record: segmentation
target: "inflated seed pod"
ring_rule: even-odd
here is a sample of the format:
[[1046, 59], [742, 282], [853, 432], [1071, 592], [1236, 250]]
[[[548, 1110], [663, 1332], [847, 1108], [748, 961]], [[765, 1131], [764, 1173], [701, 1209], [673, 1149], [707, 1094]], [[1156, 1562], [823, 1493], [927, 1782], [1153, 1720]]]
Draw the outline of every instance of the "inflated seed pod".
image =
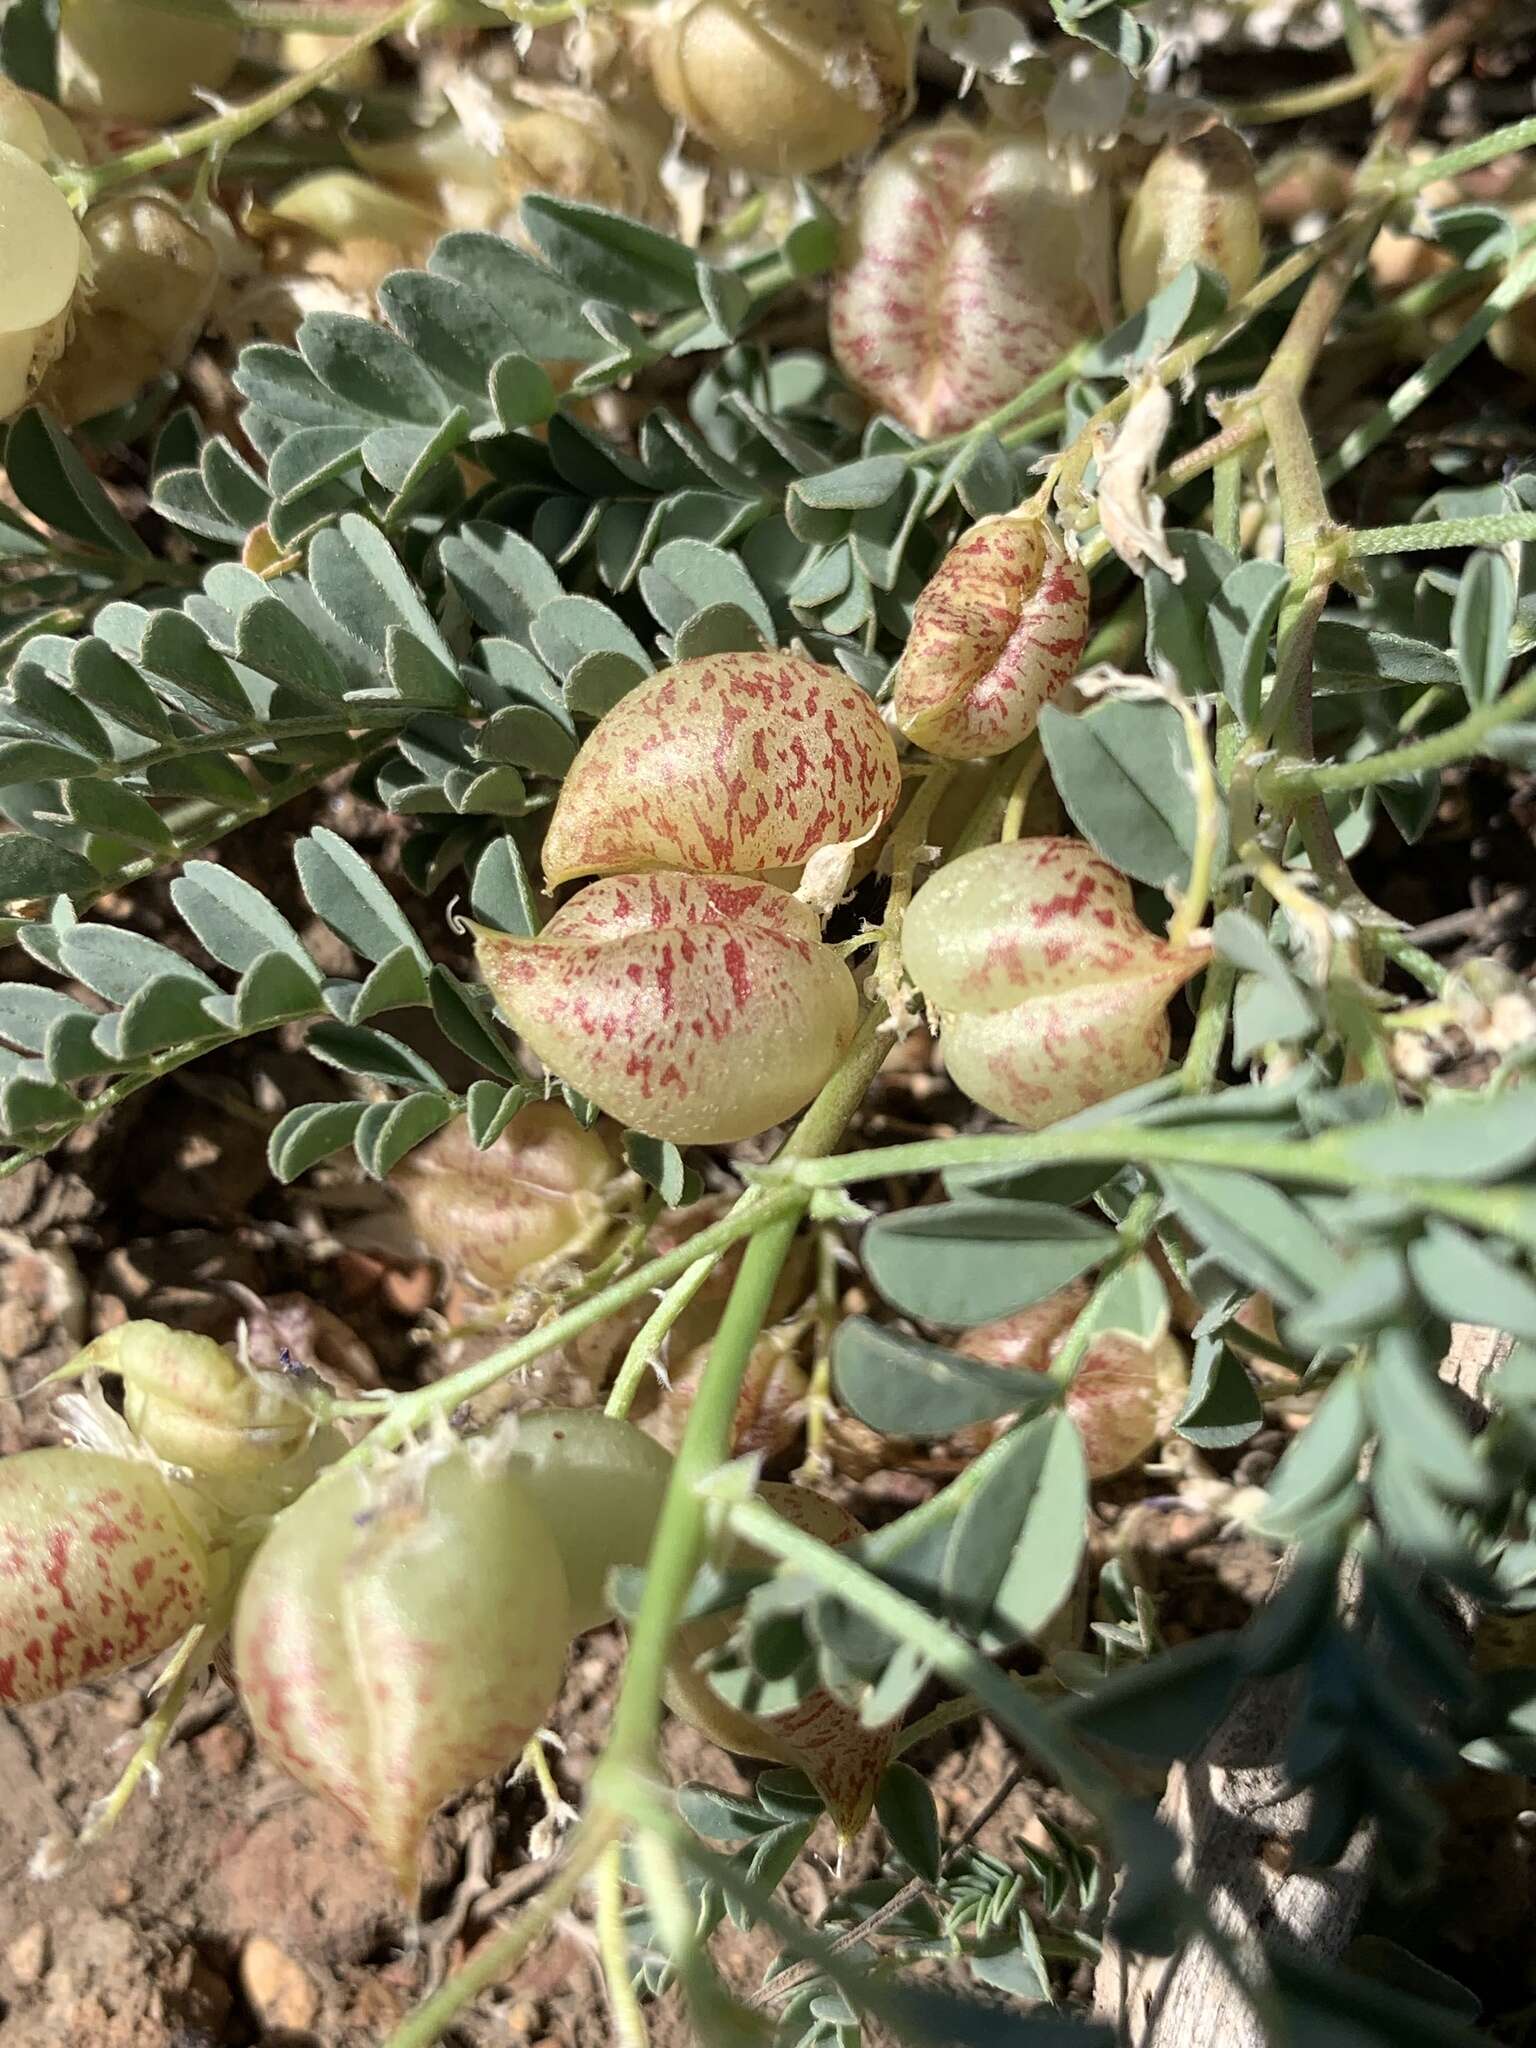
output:
[[90, 1678], [105, 1676], [166, 1649], [202, 1619], [208, 1600], [210, 1568], [206, 1547], [171, 1485], [151, 1463], [97, 1451], [49, 1448], [21, 1452], [0, 1461], [0, 1706], [22, 1704], [54, 1696]]
[[1142, 178], [1122, 229], [1119, 251], [1121, 295], [1127, 314], [1138, 311], [1192, 261], [1226, 279], [1229, 303], [1245, 293], [1258, 277], [1262, 260], [1260, 201], [1255, 162], [1243, 138], [1217, 121], [1197, 134], [1164, 144]]
[[[789, 1711], [771, 1716], [754, 1716], [726, 1702], [708, 1681], [707, 1658], [727, 1640], [741, 1617], [738, 1609], [684, 1625], [678, 1632], [668, 1669], [665, 1699], [673, 1712], [725, 1749], [800, 1770], [816, 1785], [844, 1841], [851, 1838], [869, 1817], [878, 1785], [891, 1760], [897, 1735], [897, 1723], [865, 1728], [856, 1711], [825, 1689], [816, 1689]], [[835, 1548], [857, 1540], [865, 1531], [853, 1516], [833, 1502], [804, 1488], [767, 1482], [758, 1489], [762, 1501], [788, 1522]], [[736, 1543], [715, 1561], [724, 1566], [762, 1565], [768, 1561], [748, 1544]]]
[[1047, 519], [1016, 513], [983, 520], [956, 541], [920, 595], [894, 685], [895, 715], [903, 734], [926, 751], [949, 759], [974, 760], [1008, 751], [1035, 730], [1041, 708], [1071, 680], [1087, 637], [1091, 591], [1086, 573], [1067, 553]]
[[1017, 131], [979, 128], [957, 117], [905, 136], [881, 156], [862, 181], [845, 264], [834, 281], [830, 313], [833, 353], [843, 372], [881, 407], [927, 439], [966, 430], [1011, 398], [1100, 325], [1095, 288], [1107, 269], [1110, 241], [1107, 189], [1074, 190], [1067, 160], [1050, 153], [1042, 123]]
[[1178, 989], [1207, 963], [1204, 950], [1174, 947], [1146, 930], [1135, 913], [1128, 881], [1081, 841], [1051, 836], [981, 847], [943, 867], [918, 891], [903, 921], [904, 966], [940, 1023], [940, 1048], [952, 1080], [972, 1101], [1013, 1123], [1036, 1130], [1160, 1074], [1170, 1048], [1167, 1005]]
[[481, 929], [475, 941], [478, 966], [504, 1016], [546, 1065], [627, 1127], [682, 1144], [723, 1143], [753, 1135], [800, 1110], [826, 1081], [855, 1030], [858, 995], [841, 956], [822, 944], [814, 911], [768, 882], [651, 873], [610, 877], [581, 890], [531, 939]]
[[273, 1525], [242, 1585], [233, 1628], [238, 1686], [260, 1745], [303, 1786], [333, 1798], [359, 1822], [407, 1898], [416, 1894], [418, 1852], [428, 1821], [441, 1801], [515, 1760], [551, 1709], [559, 1688], [571, 1629], [565, 1574], [555, 1537], [492, 1445], [454, 1442], [361, 1470], [347, 1467], [320, 1480]]
[[42, 387], [42, 401], [69, 425], [126, 405], [166, 370], [180, 371], [202, 333], [221, 278], [220, 253], [211, 231], [167, 194], [136, 192], [112, 196], [90, 210], [83, 223], [91, 288], [77, 305], [72, 335]]
[[467, 1120], [459, 1119], [411, 1154], [392, 1176], [423, 1244], [439, 1259], [492, 1289], [509, 1290], [531, 1269], [562, 1255], [573, 1255], [590, 1240], [606, 1214], [602, 1193], [619, 1169], [606, 1138], [596, 1129], [584, 1129], [561, 1101], [526, 1104], [492, 1145], [482, 1151], [473, 1144]]
[[227, 82], [239, 59], [241, 34], [238, 26], [180, 16], [136, 0], [62, 0], [58, 44], [59, 95], [67, 109], [111, 120], [152, 124], [173, 121], [197, 108], [200, 93], [216, 91]]
[[[283, 34], [277, 39], [277, 60], [290, 73], [308, 72], [335, 55], [346, 37], [299, 31]], [[383, 84], [386, 75], [382, 56], [378, 48], [369, 48], [355, 55], [330, 81], [331, 89], [365, 91]]]
[[93, 1372], [123, 1380], [124, 1418], [137, 1440], [159, 1459], [178, 1470], [186, 1497], [219, 1540], [237, 1539], [241, 1526], [276, 1513], [305, 1490], [319, 1472], [347, 1450], [346, 1438], [333, 1425], [317, 1423], [313, 1410], [300, 1396], [298, 1379], [278, 1371], [253, 1369], [230, 1349], [210, 1338], [145, 1319], [122, 1324], [93, 1341], [64, 1368], [60, 1377], [77, 1378]]
[[124, 1415], [131, 1429], [160, 1459], [206, 1476], [253, 1472], [282, 1461], [313, 1434], [313, 1415], [299, 1397], [295, 1383], [278, 1373], [253, 1371], [214, 1339], [147, 1319], [126, 1322], [94, 1340], [63, 1369], [70, 1379], [92, 1371], [120, 1378], [124, 1385]]
[[523, 239], [518, 203], [530, 192], [541, 191], [618, 210], [642, 219], [662, 220], [669, 210], [659, 171], [670, 139], [670, 124], [648, 97], [618, 107], [594, 92], [524, 82], [515, 102], [487, 101], [473, 129], [455, 114], [429, 129], [413, 128], [402, 135], [349, 141], [349, 151], [360, 168], [380, 184], [431, 210], [454, 229], [486, 229]]
[[544, 869], [550, 887], [576, 877], [665, 869], [717, 875], [770, 873], [798, 867], [822, 846], [863, 840], [890, 816], [900, 793], [900, 773], [892, 740], [871, 697], [839, 671], [773, 649], [693, 658], [676, 663], [637, 686], [600, 720], [581, 748], [562, 785], [544, 843]]
[[764, 174], [803, 175], [822, 170], [872, 145], [910, 98], [913, 60], [912, 40], [892, 0], [664, 0], [645, 25], [644, 50], [658, 95], [667, 109], [727, 163]]
[[[1163, 1327], [1149, 1338], [1128, 1330], [1106, 1329], [1095, 1332], [1069, 1386], [1064, 1406], [1081, 1436], [1090, 1479], [1113, 1476], [1144, 1456], [1165, 1434], [1188, 1392], [1188, 1365], [1182, 1348], [1163, 1320]], [[1080, 1280], [1018, 1313], [968, 1331], [955, 1346], [960, 1355], [1038, 1375], [1048, 1371], [1091, 1292], [1088, 1283]], [[996, 1432], [996, 1424], [969, 1447], [974, 1456]]]
[[507, 1469], [544, 1519], [560, 1551], [568, 1585], [571, 1631], [577, 1635], [615, 1617], [607, 1592], [608, 1575], [619, 1567], [644, 1565], [674, 1463], [669, 1451], [633, 1423], [593, 1409], [549, 1408], [523, 1413], [506, 1437]]

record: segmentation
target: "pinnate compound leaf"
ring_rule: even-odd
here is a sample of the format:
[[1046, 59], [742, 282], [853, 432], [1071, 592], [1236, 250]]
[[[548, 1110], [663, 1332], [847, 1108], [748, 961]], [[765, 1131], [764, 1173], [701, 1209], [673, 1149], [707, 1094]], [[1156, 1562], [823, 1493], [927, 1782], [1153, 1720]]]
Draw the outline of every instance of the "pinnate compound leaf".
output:
[[563, 281], [585, 297], [632, 311], [665, 313], [700, 304], [696, 258], [683, 244], [637, 221], [590, 204], [559, 198], [549, 193], [533, 193], [522, 201], [523, 224], [536, 247]]
[[1043, 1376], [1027, 1375], [984, 1364], [857, 1316], [841, 1322], [831, 1343], [834, 1380], [840, 1400], [863, 1421], [881, 1433], [900, 1436], [941, 1437], [959, 1429], [1056, 1400], [1056, 1389]]
[[1102, 1223], [1046, 1203], [961, 1201], [909, 1209], [880, 1218], [864, 1233], [863, 1260], [878, 1289], [897, 1309], [927, 1321], [954, 1326], [984, 1323], [1034, 1304], [1102, 1262], [1116, 1247], [1115, 1233]]
[[305, 896], [318, 916], [357, 953], [370, 962], [384, 961], [401, 946], [409, 949], [424, 968], [428, 963], [423, 947], [400, 908], [360, 854], [329, 828], [319, 827], [298, 843], [294, 857]]
[[89, 861], [68, 849], [42, 841], [20, 831], [0, 833], [0, 904], [19, 905], [58, 894], [89, 890], [100, 882], [99, 872]]
[[1066, 1717], [1077, 1732], [1141, 1756], [1167, 1761], [1193, 1756], [1228, 1708], [1245, 1671], [1236, 1635], [1223, 1631], [1180, 1644], [1153, 1659], [1116, 1672], [1066, 1708]]
[[918, 1876], [935, 1885], [939, 1881], [944, 1855], [939, 1819], [932, 1792], [924, 1778], [910, 1766], [897, 1761], [885, 1772], [876, 1795], [876, 1813], [898, 1856]]
[[1021, 1425], [1008, 1439], [1008, 1450], [958, 1514], [944, 1559], [943, 1586], [947, 1612], [985, 1651], [996, 1652], [1033, 1637], [1054, 1615], [1072, 1591], [1087, 1541], [1088, 1476], [1081, 1438], [1070, 1418], [1058, 1412]]
[[1343, 1278], [1343, 1263], [1329, 1241], [1301, 1207], [1280, 1190], [1248, 1174], [1223, 1169], [1172, 1167], [1160, 1170], [1159, 1177], [1172, 1207], [1195, 1235], [1231, 1273], [1287, 1306], [1298, 1306], [1317, 1291]]
[[1493, 700], [1502, 688], [1512, 661], [1512, 633], [1516, 604], [1515, 584], [1503, 556], [1480, 550], [1469, 561], [1459, 583], [1451, 624], [1452, 647], [1463, 691], [1474, 709]]
[[228, 968], [242, 973], [275, 950], [318, 981], [318, 973], [297, 934], [262, 892], [227, 868], [211, 862], [190, 861], [171, 885], [171, 895], [179, 914], [212, 957]]
[[1408, 1266], [1419, 1293], [1430, 1306], [1448, 1320], [1489, 1325], [1529, 1342], [1536, 1342], [1536, 1284], [1525, 1271], [1502, 1258], [1487, 1243], [1452, 1224], [1436, 1219], [1427, 1223], [1423, 1235], [1408, 1247]]
[[1058, 792], [1077, 827], [1118, 870], [1154, 887], [1187, 883], [1196, 835], [1196, 810], [1186, 736], [1181, 718], [1170, 704], [1114, 700], [1075, 715], [1048, 704], [1040, 716], [1039, 732]]
[[1251, 1380], [1239, 1357], [1227, 1346], [1205, 1336], [1195, 1343], [1188, 1399], [1173, 1425], [1179, 1434], [1203, 1449], [1228, 1449], [1249, 1440], [1263, 1425], [1263, 1410]]

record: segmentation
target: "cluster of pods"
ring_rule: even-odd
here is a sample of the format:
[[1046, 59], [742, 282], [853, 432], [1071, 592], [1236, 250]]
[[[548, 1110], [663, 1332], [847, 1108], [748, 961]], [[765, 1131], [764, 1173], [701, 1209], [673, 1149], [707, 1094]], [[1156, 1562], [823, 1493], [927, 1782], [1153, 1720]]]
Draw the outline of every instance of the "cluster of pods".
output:
[[[637, 1427], [592, 1409], [538, 1409], [477, 1440], [451, 1437], [401, 1453], [352, 1461], [340, 1430], [317, 1418], [316, 1388], [302, 1375], [258, 1371], [210, 1339], [139, 1321], [96, 1340], [66, 1370], [89, 1388], [71, 1402], [76, 1444], [15, 1454], [0, 1467], [0, 1705], [28, 1705], [182, 1644], [174, 1669], [210, 1662], [228, 1633], [234, 1679], [261, 1748], [301, 1784], [336, 1801], [356, 1819], [407, 1898], [417, 1893], [419, 1848], [431, 1814], [448, 1797], [513, 1764], [555, 1707], [572, 1639], [614, 1617], [606, 1586], [615, 1567], [643, 1564], [672, 1467], [671, 1454]], [[823, 1693], [778, 1716], [756, 1717], [725, 1705], [697, 1664], [735, 1625], [726, 1613], [681, 1633], [667, 1687], [674, 1710], [732, 1749], [807, 1771], [845, 1833], [862, 1824], [892, 1749], [892, 1730], [864, 1731], [851, 1709]], [[786, 1484], [763, 1489], [776, 1511], [833, 1543], [853, 1540], [860, 1525], [821, 1497]], [[95, 1391], [99, 1374], [123, 1381], [120, 1414]]]
[[[813, 855], [877, 840], [897, 808], [903, 780], [894, 737], [870, 695], [838, 671], [775, 649], [682, 660], [640, 685], [599, 721], [568, 772], [544, 842], [548, 886], [591, 877], [532, 938], [479, 930], [478, 965], [503, 1014], [549, 1068], [630, 1128], [678, 1143], [723, 1143], [750, 1137], [802, 1109], [829, 1078], [857, 1025], [858, 990], [842, 955], [822, 941], [818, 914], [791, 889]], [[977, 1103], [1032, 1129], [1156, 1074], [1168, 1055], [1167, 1003], [1202, 957], [1155, 937], [1138, 920], [1126, 881], [1081, 842], [1054, 836], [980, 848], [941, 871], [920, 890], [904, 922], [904, 964], [940, 1026], [951, 1076]], [[1017, 747], [1073, 676], [1088, 630], [1088, 580], [1042, 515], [1024, 511], [983, 521], [961, 536], [921, 595], [892, 693], [893, 724], [916, 747], [946, 760], [978, 761]]]

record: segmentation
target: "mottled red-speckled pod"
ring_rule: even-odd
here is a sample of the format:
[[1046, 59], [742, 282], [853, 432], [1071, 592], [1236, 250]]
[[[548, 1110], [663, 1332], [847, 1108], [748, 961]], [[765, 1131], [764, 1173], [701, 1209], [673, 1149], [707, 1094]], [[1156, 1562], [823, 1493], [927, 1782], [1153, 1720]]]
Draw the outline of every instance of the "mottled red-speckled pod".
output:
[[1160, 1074], [1169, 1054], [1167, 1003], [1208, 958], [1203, 951], [1173, 947], [1147, 931], [1135, 913], [1128, 881], [1084, 843], [1069, 838], [1045, 837], [982, 847], [942, 868], [919, 891], [904, 918], [903, 963], [940, 1022], [942, 1050], [951, 1078], [973, 1101], [1022, 1128], [1037, 1129]]
[[576, 1250], [588, 1240], [606, 1212], [601, 1193], [619, 1169], [606, 1138], [596, 1129], [584, 1129], [562, 1102], [531, 1102], [514, 1116], [501, 1136], [484, 1151], [475, 1146], [466, 1120], [460, 1119], [415, 1151], [393, 1175], [421, 1241], [439, 1258], [491, 1288], [510, 1289], [533, 1267]]
[[802, 175], [822, 170], [871, 145], [908, 99], [912, 69], [912, 39], [891, 0], [663, 0], [644, 25], [644, 47], [659, 98], [727, 163], [769, 175]]
[[205, 1546], [180, 1509], [171, 1486], [151, 1464], [101, 1452], [49, 1447], [16, 1454], [0, 1462], [0, 1706], [33, 1702], [141, 1661], [175, 1642], [202, 1618], [207, 1603], [210, 1566]]
[[822, 846], [862, 840], [890, 816], [900, 793], [900, 776], [894, 745], [870, 696], [838, 671], [774, 649], [686, 659], [646, 680], [609, 711], [590, 734], [565, 779], [544, 843], [544, 868], [550, 886], [584, 875], [628, 873], [655, 868], [710, 874], [755, 874], [797, 868]]
[[[812, 1692], [790, 1711], [771, 1716], [754, 1716], [726, 1702], [709, 1682], [706, 1666], [709, 1653], [725, 1642], [741, 1617], [733, 1610], [680, 1628], [668, 1669], [666, 1699], [673, 1712], [725, 1749], [801, 1770], [818, 1789], [844, 1840], [851, 1838], [867, 1819], [880, 1781], [893, 1756], [898, 1723], [866, 1728], [855, 1711], [823, 1688]], [[833, 1547], [856, 1541], [865, 1531], [845, 1509], [815, 1493], [788, 1484], [767, 1483], [759, 1487], [760, 1498], [786, 1521]], [[768, 1562], [749, 1545], [736, 1544], [720, 1562], [738, 1566]]]
[[[1188, 1373], [1184, 1350], [1165, 1325], [1158, 1334], [1147, 1338], [1129, 1330], [1105, 1329], [1094, 1334], [1068, 1388], [1064, 1408], [1081, 1435], [1090, 1479], [1108, 1478], [1142, 1457], [1164, 1434], [1187, 1394]], [[1088, 1282], [1080, 1280], [1021, 1311], [968, 1331], [955, 1346], [962, 1355], [1024, 1372], [1046, 1373], [1091, 1293]], [[973, 1455], [996, 1433], [996, 1424], [974, 1435]]]
[[965, 430], [1014, 396], [1099, 326], [1095, 287], [1106, 266], [1110, 235], [1104, 186], [1074, 193], [1066, 159], [1051, 156], [1042, 124], [1021, 131], [981, 130], [958, 118], [907, 135], [882, 155], [861, 183], [847, 263], [835, 281], [831, 304], [832, 350], [843, 372], [882, 408], [928, 439]]
[[1148, 168], [1127, 213], [1118, 248], [1121, 292], [1127, 314], [1138, 311], [1189, 262], [1196, 262], [1226, 279], [1229, 301], [1241, 296], [1255, 282], [1262, 264], [1262, 224], [1256, 166], [1247, 145], [1234, 131], [1215, 121], [1198, 134], [1165, 144]]
[[1011, 514], [982, 520], [954, 544], [919, 597], [894, 688], [895, 717], [904, 735], [929, 752], [948, 759], [973, 760], [1008, 751], [1035, 730], [1041, 708], [1071, 679], [1086, 641], [1091, 592], [1085, 571], [1067, 553], [1048, 521], [1036, 515]]
[[478, 965], [502, 1012], [547, 1066], [628, 1127], [679, 1143], [724, 1143], [756, 1134], [805, 1106], [828, 1077], [855, 1030], [858, 995], [842, 958], [822, 944], [815, 912], [772, 883], [672, 873], [608, 877], [582, 890], [558, 911], [537, 937], [522, 939], [482, 929], [475, 940]]
[[346, 1468], [321, 1480], [276, 1522], [245, 1577], [234, 1622], [235, 1667], [241, 1694], [261, 1746], [308, 1789], [330, 1795], [358, 1820], [407, 1897], [416, 1893], [418, 1848], [431, 1814], [445, 1798], [514, 1761], [552, 1707], [560, 1684], [570, 1632], [566, 1580], [554, 1536], [491, 1448], [459, 1443], [421, 1451], [382, 1470]]

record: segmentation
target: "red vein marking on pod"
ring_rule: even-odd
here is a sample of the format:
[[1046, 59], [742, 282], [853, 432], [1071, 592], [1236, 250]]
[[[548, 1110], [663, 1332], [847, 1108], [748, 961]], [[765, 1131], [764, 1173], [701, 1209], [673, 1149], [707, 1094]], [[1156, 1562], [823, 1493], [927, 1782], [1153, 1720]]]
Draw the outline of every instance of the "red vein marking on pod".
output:
[[754, 1134], [803, 1107], [828, 1076], [855, 1028], [858, 995], [839, 955], [822, 945], [814, 912], [771, 883], [680, 874], [641, 874], [606, 878], [582, 890], [531, 940], [482, 930], [475, 941], [480, 970], [504, 1014], [544, 1063], [629, 1127], [682, 1143], [726, 1142]]
[[871, 698], [839, 672], [795, 656], [768, 650], [697, 658], [676, 663], [636, 688], [598, 722], [568, 772], [546, 835], [543, 864], [551, 886], [581, 875], [664, 869], [739, 875], [797, 867], [823, 845], [862, 839], [889, 816], [900, 794], [900, 775], [893, 742]]
[[1089, 627], [1090, 589], [1085, 571], [1071, 559], [1046, 521], [1035, 516], [1009, 515], [981, 522], [953, 546], [920, 596], [894, 686], [895, 714], [900, 729], [917, 744], [944, 758], [977, 759], [1008, 751], [1035, 730], [1042, 707], [1063, 689], [1075, 671]]

